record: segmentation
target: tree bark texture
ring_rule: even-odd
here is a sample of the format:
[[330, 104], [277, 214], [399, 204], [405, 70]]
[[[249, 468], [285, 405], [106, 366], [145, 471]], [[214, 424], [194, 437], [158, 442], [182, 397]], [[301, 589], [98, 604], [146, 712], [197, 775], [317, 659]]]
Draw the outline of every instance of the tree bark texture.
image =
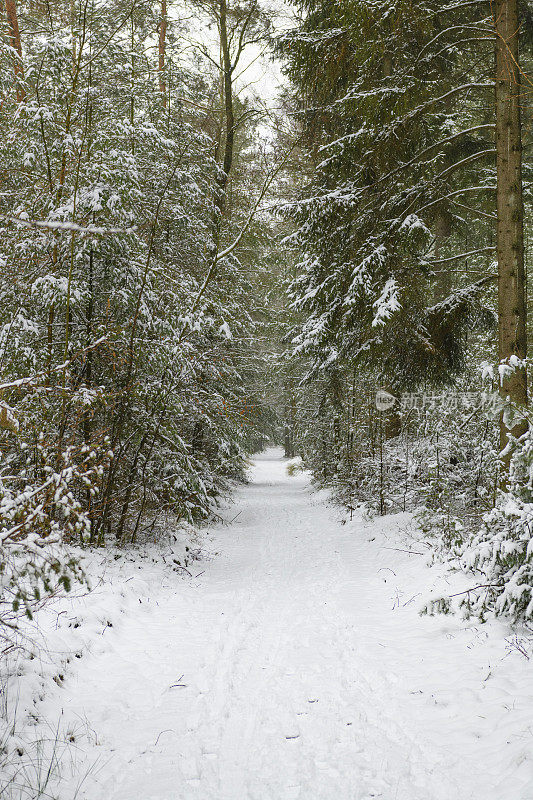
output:
[[[497, 233], [499, 361], [506, 359], [514, 355], [521, 359], [526, 358], [526, 304], [523, 225], [521, 117], [520, 113], [521, 93], [520, 89], [518, 0], [493, 0], [493, 11], [496, 36], [495, 53], [495, 103], [496, 109], [495, 128], [497, 168]], [[518, 406], [527, 406], [527, 374], [525, 369], [518, 369], [501, 382], [501, 394]], [[508, 431], [502, 420], [500, 426], [500, 444], [502, 449], [507, 445]], [[514, 436], [520, 435], [527, 430], [527, 423], [523, 422], [516, 425], [511, 432]], [[504, 459], [504, 473], [508, 472], [510, 456]]]

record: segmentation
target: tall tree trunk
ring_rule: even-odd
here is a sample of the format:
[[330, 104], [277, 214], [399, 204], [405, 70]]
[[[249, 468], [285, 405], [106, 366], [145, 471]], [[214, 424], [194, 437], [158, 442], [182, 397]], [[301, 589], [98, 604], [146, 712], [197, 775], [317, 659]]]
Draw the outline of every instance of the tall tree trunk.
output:
[[[522, 154], [520, 106], [521, 99], [520, 88], [518, 0], [494, 0], [493, 9], [496, 34], [495, 57], [496, 78], [495, 82], [497, 178], [497, 237], [499, 357], [500, 361], [514, 355], [521, 359], [526, 358], [526, 316], [522, 182], [521, 170]], [[527, 406], [527, 374], [525, 369], [519, 369], [501, 382], [501, 394], [517, 406]], [[500, 425], [500, 445], [502, 450], [507, 446], [508, 432], [502, 418]], [[506, 484], [510, 460], [510, 454], [503, 458], [502, 485]], [[527, 422], [521, 422], [510, 431], [514, 437], [527, 431]]]
[[25, 91], [22, 82], [24, 78], [24, 74], [22, 58], [22, 51], [16, 4], [16, 0], [5, 0], [6, 13], [9, 27], [9, 42], [15, 53], [13, 59], [17, 102], [22, 102], [25, 98]]
[[220, 40], [222, 55], [222, 72], [224, 103], [225, 125], [225, 142], [222, 167], [222, 173], [218, 181], [218, 189], [216, 205], [221, 216], [224, 212], [226, 203], [226, 191], [233, 160], [234, 144], [234, 133], [235, 123], [233, 101], [232, 73], [233, 73], [227, 25], [227, 7], [226, 0], [220, 0], [219, 14]]
[[436, 262], [436, 278], [434, 283], [435, 291], [434, 298], [437, 303], [444, 301], [450, 295], [452, 288], [452, 267], [448, 265], [438, 263], [441, 256], [441, 248], [452, 234], [451, 217], [447, 208], [444, 207], [440, 209], [435, 221], [434, 229], [435, 233], [434, 258]]
[[166, 0], [161, 0], [161, 16], [159, 26], [159, 43], [158, 52], [159, 56], [158, 69], [159, 88], [161, 93], [162, 103], [165, 109], [167, 106], [167, 89], [165, 77], [166, 48], [167, 16], [167, 4]]
[[135, 136], [134, 132], [135, 114], [135, 81], [136, 77], [135, 62], [135, 25], [134, 16], [132, 13], [130, 20], [131, 24], [130, 29], [131, 57], [131, 87], [130, 110], [131, 140], [131, 146], [132, 154], [135, 154]]

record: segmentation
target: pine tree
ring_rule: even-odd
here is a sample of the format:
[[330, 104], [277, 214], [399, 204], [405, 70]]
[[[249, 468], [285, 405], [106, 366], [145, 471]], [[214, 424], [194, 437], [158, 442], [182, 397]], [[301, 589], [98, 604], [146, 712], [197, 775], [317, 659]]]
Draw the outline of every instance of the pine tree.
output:
[[[497, 172], [497, 242], [498, 278], [499, 361], [506, 362], [511, 358], [519, 359], [520, 365], [509, 374], [504, 376], [501, 386], [502, 394], [519, 407], [527, 407], [527, 374], [525, 364], [527, 352], [524, 253], [524, 212], [522, 194], [522, 155], [521, 122], [522, 84], [519, 50], [519, 25], [518, 3], [513, 0], [502, 0], [495, 3], [493, 10], [496, 35], [495, 52], [496, 79], [495, 84]], [[502, 452], [508, 445], [507, 427], [502, 416], [500, 424], [500, 445]], [[519, 437], [527, 430], [527, 423], [521, 421], [511, 429], [512, 436]], [[510, 460], [510, 451], [504, 460], [503, 483], [506, 483]]]

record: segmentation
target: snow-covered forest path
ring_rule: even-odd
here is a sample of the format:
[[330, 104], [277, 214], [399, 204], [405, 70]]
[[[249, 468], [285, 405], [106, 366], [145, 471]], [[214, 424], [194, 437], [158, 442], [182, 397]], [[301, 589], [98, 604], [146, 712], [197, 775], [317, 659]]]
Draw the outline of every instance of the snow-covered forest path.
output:
[[150, 609], [127, 614], [119, 630], [106, 632], [107, 647], [82, 659], [58, 691], [65, 721], [85, 719], [94, 736], [99, 765], [88, 773], [79, 796], [93, 800], [366, 800], [522, 800], [533, 797], [531, 697], [525, 659], [512, 652], [508, 659], [501, 635], [452, 618], [420, 618], [415, 604], [420, 582], [429, 578], [424, 559], [395, 549], [398, 520], [341, 522], [336, 511], [310, 490], [306, 476], [289, 477], [279, 451], [269, 451], [255, 461], [252, 484], [239, 490], [235, 505], [224, 512], [229, 522], [215, 530], [213, 558], [193, 566], [193, 579], [179, 579], [162, 590]]

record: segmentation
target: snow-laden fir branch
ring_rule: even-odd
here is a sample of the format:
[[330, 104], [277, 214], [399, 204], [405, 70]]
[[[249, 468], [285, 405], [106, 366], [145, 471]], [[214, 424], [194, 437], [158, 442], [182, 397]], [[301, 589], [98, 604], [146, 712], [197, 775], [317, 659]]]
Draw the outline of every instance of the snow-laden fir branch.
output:
[[75, 223], [58, 221], [35, 220], [5, 215], [0, 215], [0, 218], [12, 223], [25, 227], [48, 230], [58, 233], [77, 233], [87, 235], [132, 235], [137, 231], [137, 227], [133, 226], [128, 228], [110, 227], [104, 227], [92, 225], [83, 226]]

